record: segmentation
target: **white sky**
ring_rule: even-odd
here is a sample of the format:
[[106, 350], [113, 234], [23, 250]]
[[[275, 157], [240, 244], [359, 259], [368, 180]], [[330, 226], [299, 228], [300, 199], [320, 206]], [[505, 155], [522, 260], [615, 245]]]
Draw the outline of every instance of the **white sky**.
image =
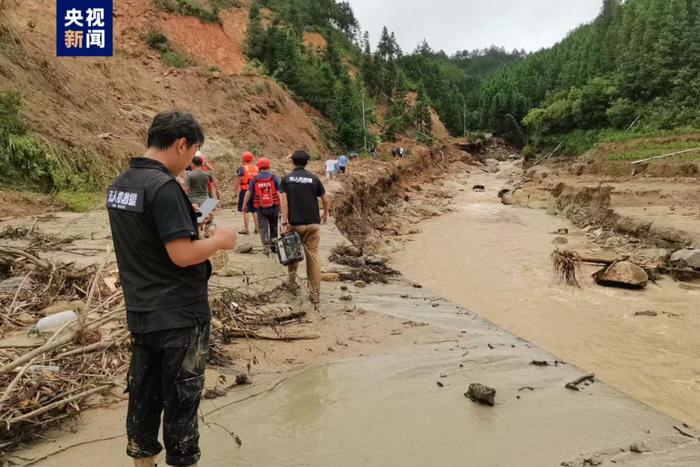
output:
[[504, 46], [508, 50], [516, 48], [532, 51], [553, 45], [578, 25], [588, 22], [596, 17], [602, 7], [602, 0], [349, 0], [362, 31], [369, 31], [371, 43], [375, 46], [384, 25], [395, 32], [399, 43], [404, 52], [411, 52], [424, 37], [435, 51], [442, 49], [450, 55], [458, 50], [482, 48], [492, 45]]

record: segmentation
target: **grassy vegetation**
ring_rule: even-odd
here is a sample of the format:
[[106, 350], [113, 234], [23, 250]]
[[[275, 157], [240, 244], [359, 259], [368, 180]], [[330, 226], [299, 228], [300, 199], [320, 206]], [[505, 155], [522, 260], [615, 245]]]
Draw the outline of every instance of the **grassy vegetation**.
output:
[[[631, 161], [640, 160], [648, 158], [688, 149], [700, 148], [700, 141], [686, 141], [684, 142], [675, 142], [667, 144], [663, 144], [643, 143], [631, 150], [626, 151], [608, 156], [608, 160], [625, 161]], [[700, 160], [700, 150], [672, 156], [670, 157], [674, 159], [689, 160]]]
[[164, 32], [157, 30], [150, 30], [145, 37], [146, 42], [150, 48], [159, 52], [164, 65], [176, 68], [184, 68], [192, 65], [192, 62], [189, 58], [175, 50]]
[[207, 7], [201, 3], [201, 0], [155, 0], [156, 7], [161, 10], [173, 13], [178, 13], [187, 16], [192, 16], [198, 18], [201, 22], [216, 23], [221, 23], [221, 19], [218, 13], [223, 9], [242, 6], [238, 0], [209, 0], [208, 3], [211, 7]]
[[[524, 149], [523, 153], [547, 153], [553, 150], [561, 143], [560, 154], [573, 157], [578, 156], [599, 145], [611, 143], [617, 143], [622, 144], [633, 141], [640, 142], [635, 145], [635, 149], [644, 150], [662, 150], [656, 155], [660, 155], [666, 152], [670, 152], [674, 149], [687, 149], [700, 146], [700, 130], [693, 128], [683, 127], [672, 130], [664, 131], [634, 131], [625, 133], [621, 130], [608, 129], [598, 130], [578, 130], [561, 135], [541, 137], [534, 137], [528, 146]], [[692, 137], [687, 141], [676, 141], [663, 144], [653, 140], [658, 138], [675, 137], [690, 134], [698, 134], [694, 142]], [[647, 144], [642, 140], [650, 140]]]
[[104, 193], [100, 192], [58, 192], [54, 197], [69, 210], [75, 212], [85, 212], [97, 208], [104, 200]]
[[85, 198], [84, 193], [102, 190], [111, 174], [109, 169], [98, 155], [88, 149], [75, 151], [53, 147], [31, 133], [29, 127], [20, 114], [21, 100], [19, 93], [3, 90], [0, 94], [0, 185], [7, 188], [40, 191], [46, 193], [56, 193], [72, 201], [71, 206], [82, 207], [84, 203], [79, 202], [81, 198]]

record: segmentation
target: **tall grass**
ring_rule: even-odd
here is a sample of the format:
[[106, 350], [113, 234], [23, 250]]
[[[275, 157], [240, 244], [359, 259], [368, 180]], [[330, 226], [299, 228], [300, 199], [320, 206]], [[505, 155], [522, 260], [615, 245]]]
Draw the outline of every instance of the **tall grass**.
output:
[[21, 100], [19, 93], [8, 91], [0, 91], [0, 185], [9, 188], [21, 188], [46, 192], [93, 192], [102, 190], [111, 174], [110, 169], [95, 153], [89, 150], [72, 150], [55, 148], [30, 132], [29, 127], [20, 114]]

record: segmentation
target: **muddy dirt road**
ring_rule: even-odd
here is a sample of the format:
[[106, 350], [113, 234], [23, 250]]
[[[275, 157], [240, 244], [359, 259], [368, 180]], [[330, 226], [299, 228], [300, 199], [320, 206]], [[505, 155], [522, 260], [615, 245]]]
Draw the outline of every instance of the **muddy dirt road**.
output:
[[[700, 426], [700, 345], [696, 336], [700, 326], [700, 289], [690, 290], [666, 278], [642, 291], [602, 288], [587, 278], [582, 289], [560, 286], [555, 281], [549, 257], [554, 249], [552, 232], [563, 227], [570, 229], [567, 248], [595, 248], [583, 233], [566, 220], [548, 215], [542, 210], [503, 206], [497, 197], [498, 190], [520, 169], [511, 163], [503, 163], [501, 172], [496, 174], [476, 174], [463, 180], [465, 190], [455, 201], [457, 212], [420, 223], [421, 232], [394, 260], [394, 266], [410, 278], [426, 285], [441, 295], [475, 311], [487, 319], [598, 376], [620, 390], [662, 411], [696, 426]], [[472, 192], [473, 184], [486, 185], [486, 192]], [[655, 311], [658, 316], [635, 316], [644, 311]], [[596, 269], [584, 269], [585, 277]]]

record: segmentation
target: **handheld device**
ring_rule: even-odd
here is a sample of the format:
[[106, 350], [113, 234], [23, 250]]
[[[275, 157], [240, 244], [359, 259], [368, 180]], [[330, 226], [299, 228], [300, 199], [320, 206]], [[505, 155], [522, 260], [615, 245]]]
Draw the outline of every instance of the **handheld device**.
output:
[[219, 202], [217, 199], [209, 198], [199, 207], [199, 211], [197, 214], [197, 221], [199, 225], [203, 224], [206, 219], [209, 215], [217, 206]]

